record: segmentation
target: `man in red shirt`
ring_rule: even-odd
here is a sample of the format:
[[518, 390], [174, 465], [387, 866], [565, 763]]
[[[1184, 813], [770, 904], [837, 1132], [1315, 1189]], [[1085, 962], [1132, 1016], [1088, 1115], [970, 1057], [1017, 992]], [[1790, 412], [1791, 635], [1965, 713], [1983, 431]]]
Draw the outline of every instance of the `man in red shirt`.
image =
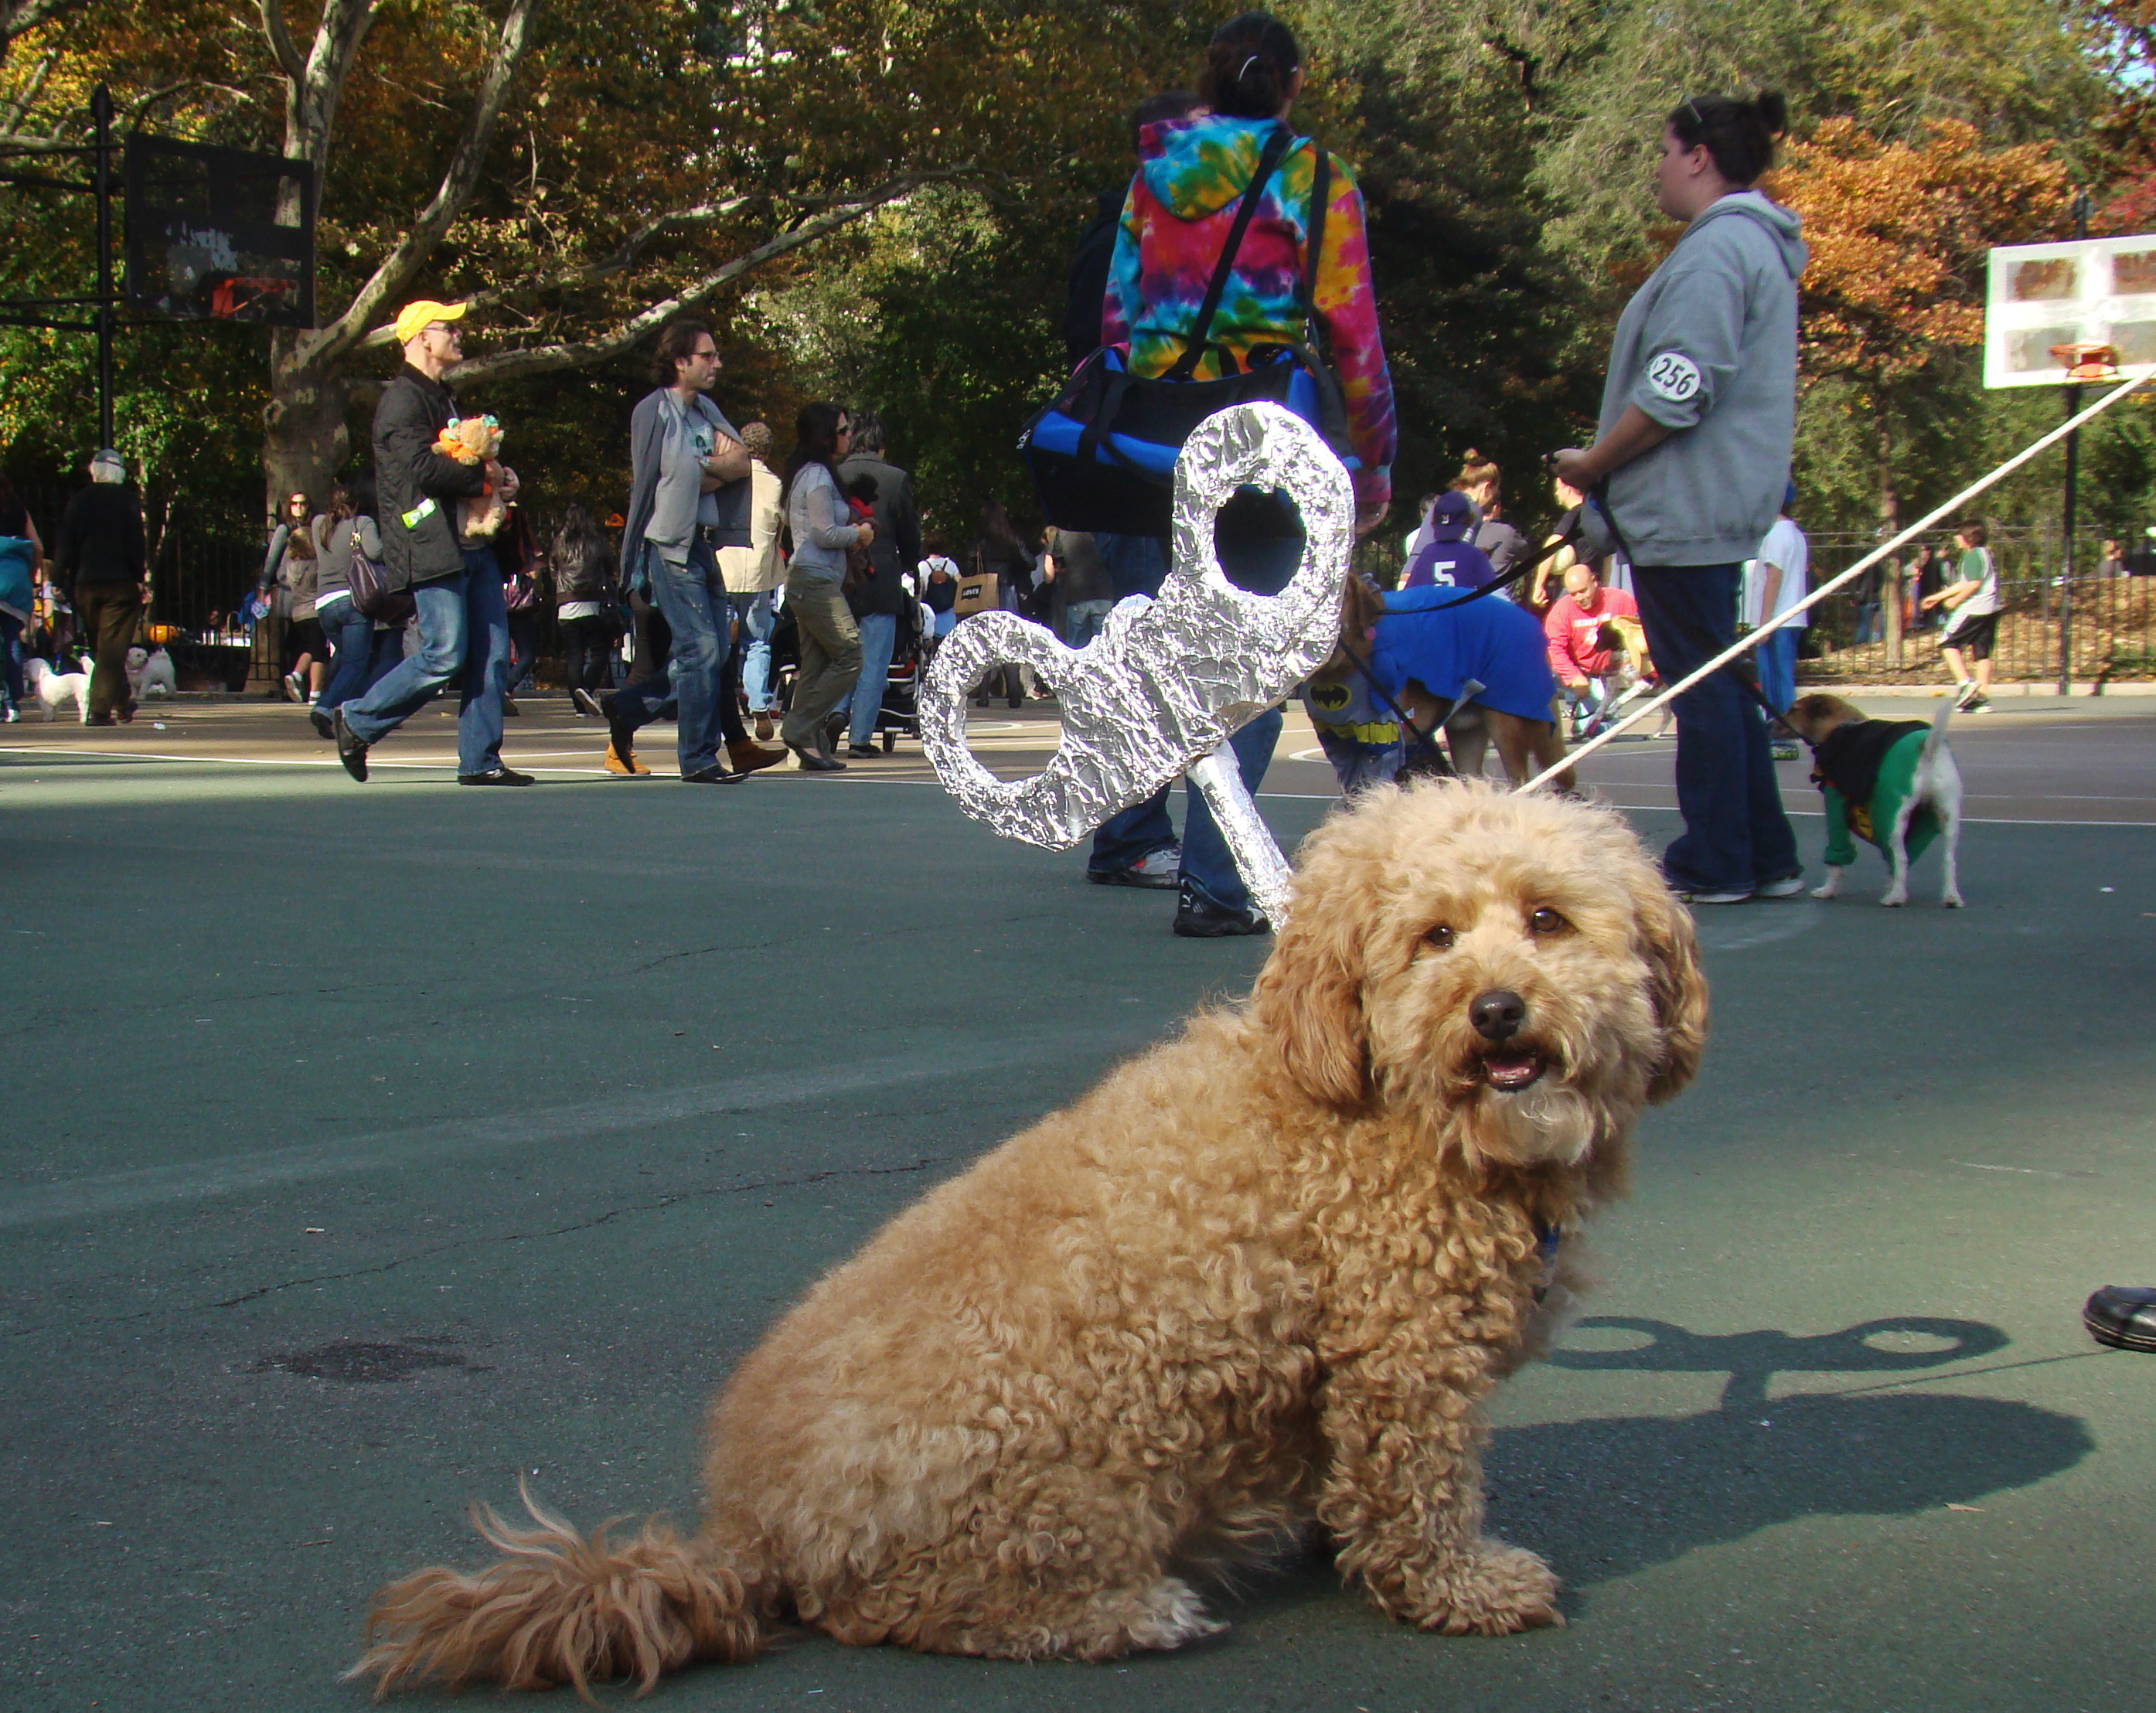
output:
[[1552, 668], [1564, 694], [1583, 718], [1590, 716], [1600, 707], [1604, 692], [1599, 684], [1620, 669], [1625, 659], [1622, 648], [1609, 646], [1603, 628], [1612, 619], [1637, 620], [1637, 606], [1631, 595], [1621, 590], [1604, 588], [1591, 566], [1577, 562], [1564, 573], [1564, 592], [1546, 615], [1544, 624]]

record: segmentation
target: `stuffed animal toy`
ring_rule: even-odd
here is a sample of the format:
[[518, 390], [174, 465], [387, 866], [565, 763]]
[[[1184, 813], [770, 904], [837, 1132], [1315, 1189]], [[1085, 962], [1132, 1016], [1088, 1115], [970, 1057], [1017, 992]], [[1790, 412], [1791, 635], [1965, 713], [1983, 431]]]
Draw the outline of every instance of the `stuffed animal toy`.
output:
[[[497, 458], [505, 437], [498, 420], [490, 413], [455, 421], [440, 431], [432, 449], [463, 464], [475, 465]], [[507, 515], [506, 495], [490, 484], [481, 495], [459, 501], [459, 535], [467, 540], [490, 538], [500, 530]], [[504, 487], [513, 492], [515, 483], [506, 470]]]

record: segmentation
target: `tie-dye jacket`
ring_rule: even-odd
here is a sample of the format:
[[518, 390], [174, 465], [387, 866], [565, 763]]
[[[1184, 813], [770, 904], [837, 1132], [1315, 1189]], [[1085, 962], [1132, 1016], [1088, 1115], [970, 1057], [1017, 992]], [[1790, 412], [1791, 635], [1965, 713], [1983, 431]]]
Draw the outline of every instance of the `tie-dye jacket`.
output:
[[[1278, 121], [1207, 116], [1158, 123], [1142, 133], [1140, 167], [1125, 201], [1103, 311], [1102, 344], [1122, 349], [1134, 373], [1163, 375], [1178, 362], [1235, 217], [1236, 206]], [[1331, 159], [1331, 189], [1314, 294], [1345, 398], [1351, 446], [1362, 468], [1353, 473], [1358, 500], [1365, 504], [1389, 502], [1396, 437], [1394, 400], [1371, 284], [1363, 200], [1350, 168], [1335, 155]], [[1306, 331], [1298, 301], [1315, 172], [1315, 144], [1301, 138], [1276, 167], [1245, 238], [1195, 375], [1214, 379], [1222, 373], [1222, 347], [1242, 362], [1256, 348], [1301, 341]]]

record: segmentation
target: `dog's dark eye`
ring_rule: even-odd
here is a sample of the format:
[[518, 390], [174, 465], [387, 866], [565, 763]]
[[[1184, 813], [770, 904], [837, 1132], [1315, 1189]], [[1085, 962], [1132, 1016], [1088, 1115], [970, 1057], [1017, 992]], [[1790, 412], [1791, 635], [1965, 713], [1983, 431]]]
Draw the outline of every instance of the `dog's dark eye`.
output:
[[1538, 907], [1531, 915], [1529, 923], [1532, 931], [1537, 935], [1553, 935], [1565, 931], [1571, 926], [1560, 913], [1548, 907]]
[[1424, 937], [1427, 943], [1437, 949], [1448, 949], [1453, 945], [1455, 939], [1455, 931], [1448, 926], [1440, 925], [1430, 929]]

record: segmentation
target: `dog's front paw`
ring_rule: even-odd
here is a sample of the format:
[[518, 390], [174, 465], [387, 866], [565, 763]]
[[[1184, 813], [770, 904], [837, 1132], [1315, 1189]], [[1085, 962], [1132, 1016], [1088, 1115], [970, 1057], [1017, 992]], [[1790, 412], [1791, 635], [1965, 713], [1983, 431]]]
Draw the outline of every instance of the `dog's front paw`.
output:
[[1941, 901], [1943, 908], [1957, 909], [1964, 908], [1964, 900], [1958, 890], [1943, 894]]
[[1419, 1622], [1421, 1628], [1451, 1634], [1503, 1635], [1537, 1627], [1563, 1626], [1565, 1621], [1555, 1602], [1559, 1580], [1543, 1559], [1532, 1552], [1485, 1537], [1471, 1554], [1431, 1572], [1424, 1583], [1427, 1605]]
[[1882, 907], [1896, 907], [1906, 905], [1907, 899], [1906, 888], [1896, 888], [1883, 895], [1879, 901]]
[[1810, 895], [1815, 900], [1831, 900], [1838, 895], [1841, 882], [1843, 871], [1839, 868], [1830, 866], [1827, 868], [1825, 880], [1820, 886], [1811, 890]]

